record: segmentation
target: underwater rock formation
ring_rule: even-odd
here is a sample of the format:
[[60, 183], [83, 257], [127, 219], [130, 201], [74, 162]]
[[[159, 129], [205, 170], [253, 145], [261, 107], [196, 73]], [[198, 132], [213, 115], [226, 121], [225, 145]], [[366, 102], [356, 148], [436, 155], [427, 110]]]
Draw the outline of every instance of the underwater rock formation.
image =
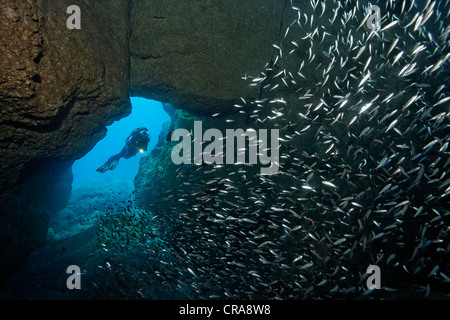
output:
[[7, 270], [42, 240], [46, 232], [49, 214], [45, 207], [49, 193], [53, 190], [59, 174], [63, 174], [73, 161], [88, 152], [106, 133], [105, 126], [129, 113], [131, 108], [128, 96], [128, 17], [129, 5], [128, 1], [89, 2], [89, 7], [80, 3], [82, 14], [82, 30], [70, 30], [66, 27], [67, 9], [72, 1], [16, 1], [2, 0], [0, 8], [2, 18], [0, 24], [0, 168], [2, 175], [0, 182], [0, 200], [2, 204], [0, 215], [0, 270]]
[[273, 49], [271, 45], [280, 34], [285, 6], [288, 1], [252, 0], [213, 1], [209, 0], [183, 1], [174, 0], [162, 1], [133, 0], [131, 12], [130, 67], [131, 95], [143, 97], [171, 103], [174, 107], [211, 114], [228, 110], [239, 97], [256, 97], [259, 87], [249, 87], [240, 79], [247, 74], [255, 74], [260, 70], [271, 56]]
[[[370, 32], [364, 25], [368, 7], [357, 1], [255, 1], [223, 1], [227, 6], [208, 1], [145, 1], [141, 0], [97, 2], [83, 12], [82, 32], [66, 29], [64, 12], [69, 1], [30, 0], [20, 4], [2, 0], [0, 86], [1, 119], [0, 138], [2, 179], [1, 190], [0, 258], [6, 270], [44, 237], [50, 215], [45, 207], [50, 194], [74, 160], [88, 151], [105, 133], [104, 126], [129, 112], [128, 93], [173, 104], [172, 122], [166, 125], [155, 149], [142, 162], [136, 181], [136, 200], [153, 214], [142, 213], [156, 223], [170, 259], [153, 259], [163, 265], [156, 275], [179, 295], [191, 298], [255, 298], [260, 299], [441, 297], [448, 294], [449, 252], [448, 105], [448, 32], [441, 26], [448, 25], [447, 2], [435, 2], [425, 8], [398, 1], [384, 2], [387, 23], [380, 32]], [[166, 138], [174, 128], [191, 131], [195, 120], [203, 121], [203, 128], [280, 129], [280, 172], [273, 176], [261, 176], [259, 165], [237, 164], [216, 165], [202, 164], [175, 165], [170, 158], [175, 143]], [[111, 223], [115, 233], [124, 243], [135, 233], [136, 243], [147, 245], [149, 220], [136, 219], [133, 226]], [[367, 290], [365, 277], [368, 264], [382, 267], [384, 290]], [[122, 267], [122, 258], [111, 262]], [[108, 36], [98, 36], [107, 29]]]
[[259, 70], [275, 50], [269, 46], [280, 33], [286, 1], [229, 1], [219, 4], [212, 1], [154, 1], [122, 0], [81, 3], [81, 30], [71, 30], [66, 27], [67, 7], [74, 4], [70, 1], [30, 0], [23, 1], [1, 0], [0, 43], [0, 167], [2, 174], [0, 182], [1, 219], [0, 234], [0, 248], [1, 270], [9, 269], [45, 236], [49, 212], [46, 203], [59, 178], [71, 166], [72, 162], [87, 153], [106, 133], [106, 126], [130, 113], [129, 94], [156, 99], [193, 111], [208, 113], [226, 111], [239, 96], [254, 97], [258, 94], [258, 86], [250, 87], [242, 82], [241, 77]]

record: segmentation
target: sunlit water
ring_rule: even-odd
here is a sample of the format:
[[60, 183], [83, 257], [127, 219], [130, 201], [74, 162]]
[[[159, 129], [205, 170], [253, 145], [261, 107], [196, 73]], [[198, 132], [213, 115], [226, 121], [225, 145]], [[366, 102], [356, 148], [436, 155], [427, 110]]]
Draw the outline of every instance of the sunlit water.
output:
[[[132, 109], [132, 113], [127, 117], [115, 122], [107, 128], [107, 133], [106, 137], [97, 143], [93, 149], [82, 158], [76, 161], [73, 165], [73, 189], [84, 188], [105, 188], [118, 184], [131, 190], [134, 189], [133, 181], [138, 172], [140, 159], [147, 155], [157, 142], [163, 123], [171, 119], [163, 109], [161, 102], [135, 97], [131, 97]], [[134, 129], [141, 127], [146, 127], [149, 131], [151, 138], [147, 152], [140, 153], [129, 159], [121, 159], [117, 167], [104, 173], [97, 172], [96, 169], [102, 165], [108, 158], [115, 154], [119, 153], [125, 144], [126, 139]]]

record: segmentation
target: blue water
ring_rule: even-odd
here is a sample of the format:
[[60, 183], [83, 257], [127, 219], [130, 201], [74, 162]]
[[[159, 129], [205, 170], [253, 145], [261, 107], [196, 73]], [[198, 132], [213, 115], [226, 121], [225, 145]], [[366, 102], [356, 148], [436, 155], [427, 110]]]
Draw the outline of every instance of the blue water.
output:
[[[112, 186], [110, 185], [118, 183], [132, 187], [134, 178], [138, 172], [139, 164], [140, 159], [148, 154], [157, 142], [163, 123], [169, 120], [170, 118], [163, 108], [160, 102], [137, 97], [131, 97], [132, 113], [128, 116], [118, 121], [114, 122], [111, 126], [107, 127], [107, 133], [106, 137], [97, 143], [93, 149], [82, 158], [76, 161], [73, 165], [73, 178], [72, 189], [78, 188], [95, 187], [99, 188]], [[151, 139], [146, 152], [140, 153], [129, 159], [121, 159], [117, 167], [104, 173], [97, 172], [96, 169], [99, 167], [113, 155], [119, 153], [125, 144], [126, 139], [134, 129], [140, 127], [146, 127], [149, 131]]]

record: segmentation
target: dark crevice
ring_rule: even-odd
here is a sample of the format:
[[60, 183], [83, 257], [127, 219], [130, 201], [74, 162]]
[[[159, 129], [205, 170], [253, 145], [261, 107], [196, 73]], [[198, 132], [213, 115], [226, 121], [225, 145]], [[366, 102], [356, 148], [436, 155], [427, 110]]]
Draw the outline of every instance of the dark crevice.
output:
[[41, 60], [43, 56], [43, 51], [39, 52], [38, 54], [33, 60], [36, 64], [40, 63]]
[[279, 32], [281, 36], [281, 34], [283, 26], [283, 22], [286, 9], [286, 8], [288, 4], [288, 0], [285, 0], [281, 16], [280, 27]]
[[42, 83], [42, 79], [40, 75], [39, 74], [35, 74], [34, 76], [33, 74], [32, 80], [33, 82], [38, 83]]
[[127, 75], [128, 87], [128, 91], [130, 91], [131, 85], [131, 55], [130, 44], [131, 36], [133, 31], [131, 25], [131, 20], [132, 2], [133, 1], [129, 0], [127, 2], [127, 23], [128, 27], [127, 34], [127, 38], [126, 42], [127, 46], [127, 51], [128, 57], [127, 55], [128, 62]]
[[137, 58], [143, 60], [158, 59], [163, 57], [165, 56], [158, 56], [150, 54], [145, 54], [131, 53], [130, 51], [130, 57]]

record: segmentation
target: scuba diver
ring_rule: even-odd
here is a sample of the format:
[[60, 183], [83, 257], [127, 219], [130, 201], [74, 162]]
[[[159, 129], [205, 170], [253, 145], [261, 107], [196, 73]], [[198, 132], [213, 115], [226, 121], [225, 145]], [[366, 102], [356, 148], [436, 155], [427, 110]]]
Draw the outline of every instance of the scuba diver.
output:
[[121, 152], [109, 158], [103, 165], [99, 167], [96, 171], [103, 173], [109, 170], [113, 170], [117, 165], [121, 157], [127, 159], [135, 155], [139, 152], [144, 153], [142, 152], [147, 151], [147, 146], [150, 141], [150, 137], [147, 129], [143, 127], [144, 128], [138, 128], [133, 130], [126, 140], [126, 143]]

